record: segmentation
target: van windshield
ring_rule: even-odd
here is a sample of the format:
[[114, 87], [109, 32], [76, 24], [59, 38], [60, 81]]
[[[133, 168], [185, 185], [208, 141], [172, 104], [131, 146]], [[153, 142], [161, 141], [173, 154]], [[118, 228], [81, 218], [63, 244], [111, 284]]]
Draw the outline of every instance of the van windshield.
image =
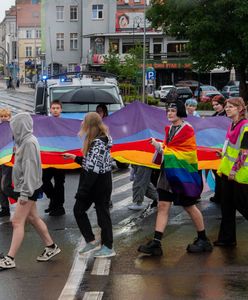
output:
[[[98, 103], [94, 101], [94, 103], [63, 103], [62, 101], [63, 107], [63, 111], [64, 113], [85, 112], [92, 112], [96, 111], [96, 108], [99, 103]], [[113, 86], [97, 86], [93, 85], [95, 86], [84, 86], [81, 88], [87, 88], [98, 89], [106, 92], [114, 96], [116, 100], [117, 103], [110, 104], [106, 104], [107, 107], [109, 112], [113, 112], [118, 110], [123, 106], [121, 100], [118, 101], [119, 97], [117, 88]], [[64, 87], [52, 87], [50, 90], [51, 101], [56, 100], [60, 100], [61, 96], [68, 92], [79, 89], [81, 87], [75, 86], [66, 86]]]
[[82, 86], [84, 87], [76, 86], [57, 87], [52, 87], [51, 90], [51, 101], [56, 100], [60, 100], [61, 96], [68, 92], [79, 89], [80, 88], [89, 88], [102, 90], [112, 95], [117, 99], [119, 98], [118, 91], [116, 87], [112, 86], [97, 86], [93, 85], [95, 86]]

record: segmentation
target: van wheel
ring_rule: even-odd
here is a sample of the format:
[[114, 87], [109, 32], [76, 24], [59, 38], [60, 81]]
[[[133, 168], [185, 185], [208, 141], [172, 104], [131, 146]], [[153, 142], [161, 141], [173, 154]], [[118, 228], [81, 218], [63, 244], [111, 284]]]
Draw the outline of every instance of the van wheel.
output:
[[128, 163], [122, 163], [118, 161], [116, 161], [116, 164], [119, 169], [126, 169], [130, 166], [129, 165]]

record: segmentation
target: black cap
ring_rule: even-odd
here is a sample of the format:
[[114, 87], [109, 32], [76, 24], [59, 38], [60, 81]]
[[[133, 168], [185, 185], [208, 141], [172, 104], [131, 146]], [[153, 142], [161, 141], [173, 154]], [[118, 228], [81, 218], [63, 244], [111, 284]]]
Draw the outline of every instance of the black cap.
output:
[[187, 116], [187, 115], [184, 103], [182, 101], [178, 100], [177, 101], [169, 103], [168, 107], [166, 108], [176, 108], [177, 110], [177, 116], [180, 118], [186, 118]]

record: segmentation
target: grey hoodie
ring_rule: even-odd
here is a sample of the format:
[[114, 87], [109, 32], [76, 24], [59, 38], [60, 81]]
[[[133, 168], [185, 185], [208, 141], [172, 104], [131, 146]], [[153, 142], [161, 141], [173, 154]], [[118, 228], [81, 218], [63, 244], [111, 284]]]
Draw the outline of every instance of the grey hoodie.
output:
[[10, 122], [10, 126], [12, 131], [16, 146], [15, 157], [15, 161], [13, 169], [12, 177], [14, 184], [14, 190], [20, 193], [20, 199], [27, 200], [27, 198], [32, 196], [36, 190], [40, 188], [42, 184], [42, 172], [40, 154], [40, 148], [37, 140], [35, 136], [33, 136], [33, 121], [29, 113], [20, 113], [15, 115]]

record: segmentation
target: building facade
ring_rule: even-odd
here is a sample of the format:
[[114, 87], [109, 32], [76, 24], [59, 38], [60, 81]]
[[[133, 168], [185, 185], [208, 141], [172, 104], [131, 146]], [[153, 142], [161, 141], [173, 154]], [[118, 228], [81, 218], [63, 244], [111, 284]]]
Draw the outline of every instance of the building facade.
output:
[[[43, 0], [42, 9], [44, 13], [45, 50], [46, 54], [46, 63], [48, 74], [52, 74], [61, 73], [65, 71], [76, 71], [86, 66], [91, 58], [92, 47], [93, 47], [91, 39], [87, 36], [92, 33], [96, 34], [114, 32], [115, 26], [116, 0], [93, 0], [89, 1], [75, 0], [58, 0], [54, 1], [48, 0]], [[103, 40], [100, 38], [95, 42], [96, 46], [96, 51], [102, 52], [105, 47]]]
[[18, 45], [17, 50], [18, 63], [19, 73], [19, 77], [25, 79], [25, 82], [36, 82], [41, 69], [41, 8], [39, 0], [16, 0], [16, 18], [17, 40]]
[[0, 52], [0, 56], [1, 64], [3, 65], [5, 73], [15, 78], [17, 76], [18, 72], [17, 46], [16, 23], [16, 9], [13, 5], [10, 9], [5, 12], [5, 17], [1, 23], [0, 26], [1, 36], [0, 45], [1, 47]]

